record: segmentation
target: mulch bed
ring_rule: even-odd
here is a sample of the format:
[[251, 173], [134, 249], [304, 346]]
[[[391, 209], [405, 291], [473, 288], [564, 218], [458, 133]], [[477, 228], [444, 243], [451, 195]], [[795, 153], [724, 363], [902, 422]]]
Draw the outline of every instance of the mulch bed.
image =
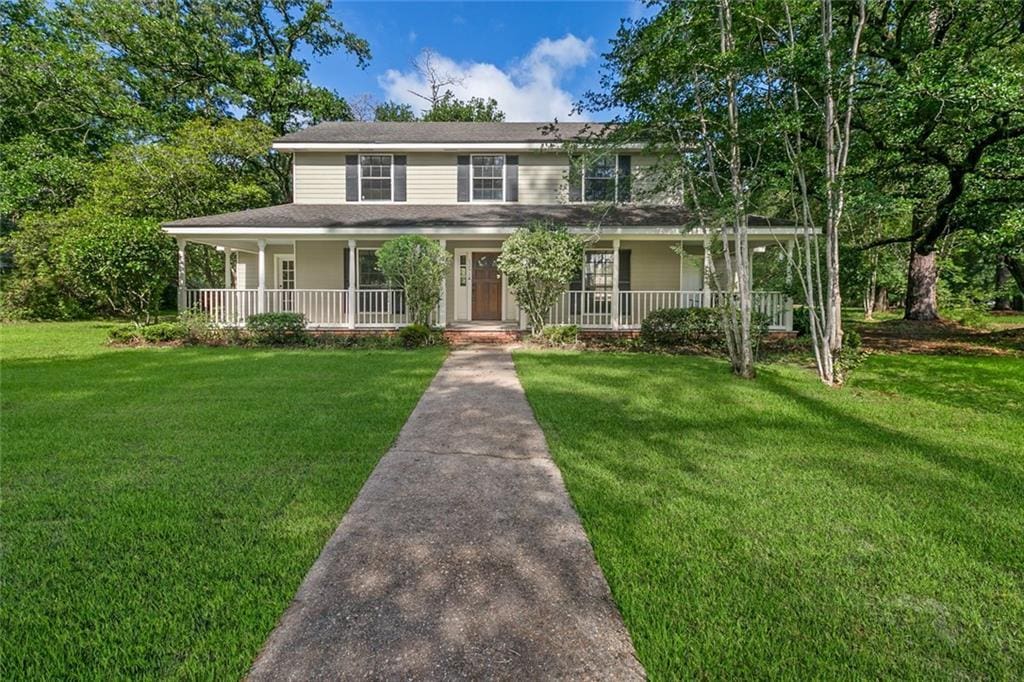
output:
[[922, 322], [905, 320], [890, 320], [876, 323], [862, 323], [853, 325], [861, 335], [865, 349], [884, 352], [930, 354], [975, 355], [1015, 355], [1024, 352], [1024, 327], [997, 331], [987, 331], [968, 328], [951, 321]]

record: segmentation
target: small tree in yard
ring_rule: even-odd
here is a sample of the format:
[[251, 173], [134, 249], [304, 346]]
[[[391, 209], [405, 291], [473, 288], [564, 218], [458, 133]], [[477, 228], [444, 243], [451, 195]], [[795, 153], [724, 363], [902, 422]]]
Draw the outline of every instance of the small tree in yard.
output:
[[520, 307], [528, 316], [532, 335], [539, 335], [545, 323], [544, 316], [568, 288], [571, 281], [581, 271], [584, 246], [582, 240], [568, 232], [565, 227], [539, 222], [534, 222], [516, 230], [504, 243], [497, 263]]
[[390, 281], [400, 285], [404, 291], [410, 324], [428, 325], [431, 312], [440, 300], [442, 283], [450, 265], [450, 255], [436, 242], [418, 235], [406, 235], [385, 243], [377, 252], [378, 267]]
[[176, 267], [172, 240], [162, 232], [154, 220], [96, 217], [88, 217], [61, 236], [58, 246], [58, 267], [65, 279], [81, 299], [94, 301], [101, 310], [128, 317], [137, 322], [150, 322], [157, 313], [163, 293], [173, 279]]

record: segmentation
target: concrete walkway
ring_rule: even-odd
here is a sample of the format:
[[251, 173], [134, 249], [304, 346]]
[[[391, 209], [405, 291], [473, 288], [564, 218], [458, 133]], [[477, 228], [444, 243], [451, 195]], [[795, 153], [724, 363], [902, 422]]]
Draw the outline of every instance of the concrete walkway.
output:
[[644, 675], [592, 551], [520, 385], [509, 353], [499, 349], [453, 351], [416, 407], [392, 449], [383, 457], [311, 570], [249, 673], [254, 680], [361, 679], [640, 679]]

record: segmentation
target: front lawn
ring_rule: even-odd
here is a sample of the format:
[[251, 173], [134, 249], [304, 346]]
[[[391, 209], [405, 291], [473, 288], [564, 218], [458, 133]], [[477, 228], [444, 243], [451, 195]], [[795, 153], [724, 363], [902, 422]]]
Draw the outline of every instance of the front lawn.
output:
[[108, 324], [6, 324], [2, 331], [2, 582], [0, 679], [98, 679], [141, 678], [236, 679], [244, 674], [320, 550], [381, 455], [385, 452], [442, 361], [445, 351], [329, 351], [168, 348], [113, 349], [102, 346]]
[[1024, 358], [872, 355], [842, 391], [824, 388], [808, 371], [781, 364], [763, 368], [756, 382], [733, 379], [723, 362], [706, 358], [547, 352], [518, 352], [517, 369], [645, 666], [652, 678], [823, 678], [1024, 679]]

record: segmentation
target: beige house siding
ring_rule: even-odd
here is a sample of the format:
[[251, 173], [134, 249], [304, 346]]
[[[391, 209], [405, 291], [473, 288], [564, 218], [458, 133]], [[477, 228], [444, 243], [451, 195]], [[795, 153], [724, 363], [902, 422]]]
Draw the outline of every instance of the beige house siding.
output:
[[[237, 288], [252, 289], [258, 288], [258, 255], [254, 253], [237, 252]], [[292, 254], [294, 249], [289, 245], [268, 245], [265, 250], [266, 256], [266, 288], [274, 288], [276, 279], [276, 255], [283, 254]], [[298, 279], [298, 261], [296, 265], [297, 270], [296, 276]]]
[[457, 204], [457, 155], [446, 153], [420, 153], [407, 155], [407, 202], [418, 204]]
[[565, 155], [554, 153], [529, 153], [519, 155], [518, 181], [519, 185], [519, 203], [528, 204], [556, 204], [568, 202], [567, 183], [568, 159]]
[[345, 154], [334, 152], [295, 152], [293, 163], [293, 199], [295, 203], [330, 204], [345, 203]]
[[345, 260], [347, 256], [346, 242], [334, 240], [298, 240], [295, 245], [296, 265], [296, 289], [341, 289], [345, 287], [344, 276]]
[[[295, 203], [316, 204], [345, 204], [345, 152], [295, 152], [293, 163], [293, 197]], [[417, 204], [457, 204], [457, 153], [435, 152], [407, 153], [407, 202]], [[519, 154], [519, 204], [558, 204], [568, 202], [568, 157], [559, 152], [529, 152]], [[647, 191], [651, 184], [644, 180], [644, 169], [653, 165], [655, 160], [653, 156], [633, 155], [632, 165], [636, 200], [646, 203], [666, 199], [664, 195], [654, 196]]]

